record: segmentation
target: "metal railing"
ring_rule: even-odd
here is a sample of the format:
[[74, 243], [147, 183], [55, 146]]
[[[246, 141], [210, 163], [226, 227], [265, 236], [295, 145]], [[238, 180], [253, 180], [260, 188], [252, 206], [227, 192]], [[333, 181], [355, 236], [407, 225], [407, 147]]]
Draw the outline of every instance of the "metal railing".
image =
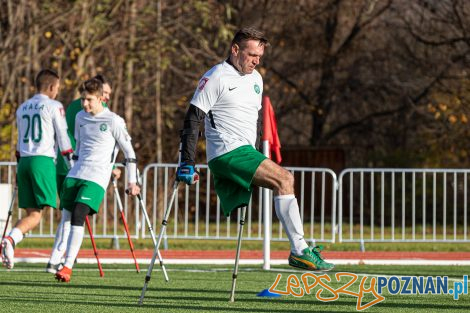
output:
[[467, 188], [470, 170], [462, 169], [346, 169], [339, 175], [338, 224], [339, 242], [468, 242], [467, 221]]
[[[95, 238], [126, 238], [125, 231], [120, 220], [120, 214], [111, 183], [106, 192], [98, 214], [95, 214], [90, 220], [92, 227]], [[125, 216], [128, 221], [130, 231], [134, 238], [138, 238], [138, 226], [139, 226], [137, 202], [131, 199], [125, 193], [125, 188], [127, 185], [125, 170], [124, 168], [120, 179], [125, 183], [119, 184], [120, 195], [123, 200], [123, 204]], [[43, 214], [40, 224], [26, 235], [31, 238], [54, 238], [57, 224], [60, 220], [60, 213], [56, 210], [47, 210]], [[16, 184], [16, 162], [0, 162], [0, 184]], [[20, 219], [24, 216], [24, 211], [18, 208], [18, 203], [16, 198], [15, 200], [10, 226]], [[4, 222], [0, 221], [2, 231], [4, 226]], [[57, 208], [61, 205], [57, 198]], [[132, 225], [129, 221], [132, 220]]]
[[[317, 168], [286, 167], [295, 176], [295, 188], [306, 239], [315, 242], [469, 242], [467, 215], [468, 205], [467, 193], [470, 170], [460, 169], [346, 169], [337, 177], [331, 169]], [[201, 174], [201, 180], [193, 186], [179, 185], [178, 196], [172, 209], [165, 239], [190, 239], [237, 240], [240, 212], [234, 212], [227, 218], [221, 213], [220, 202], [214, 191], [210, 170], [205, 164], [197, 167]], [[148, 164], [142, 172], [142, 193], [144, 202], [154, 230], [158, 233], [164, 211], [167, 207], [177, 164]], [[120, 220], [116, 201], [111, 185], [107, 191], [100, 212], [92, 218], [93, 233], [98, 238], [125, 238], [125, 233]], [[262, 194], [261, 188], [255, 188], [247, 212], [244, 235], [245, 240], [264, 240], [264, 222]], [[126, 178], [124, 169], [121, 180], [120, 191], [129, 228], [134, 238], [150, 238], [145, 221], [136, 201], [125, 194]], [[60, 215], [55, 209], [44, 213], [44, 217], [39, 226], [29, 233], [29, 237], [53, 237]], [[274, 214], [272, 192], [268, 192], [269, 232], [272, 241], [288, 241], [277, 218]], [[15, 184], [16, 162], [0, 162], [0, 183]], [[15, 202], [13, 222], [24, 215]]]
[[[165, 239], [171, 238], [235, 240], [238, 232], [240, 214], [239, 210], [227, 218], [221, 213], [220, 202], [214, 191], [210, 170], [205, 164], [197, 167], [202, 180], [190, 187], [180, 183], [177, 197], [170, 217]], [[320, 242], [335, 241], [334, 227], [336, 216], [336, 174], [329, 169], [313, 168], [287, 167], [295, 177], [298, 202], [307, 240]], [[164, 211], [167, 207], [170, 190], [177, 164], [148, 164], [142, 172], [142, 196], [154, 230], [159, 229]], [[112, 186], [109, 186], [99, 212], [91, 220], [95, 238], [126, 238], [119, 217], [119, 213]], [[125, 194], [126, 178], [125, 171], [123, 171], [120, 187], [120, 195], [123, 199], [124, 210], [131, 234], [135, 238], [150, 238], [143, 214], [139, 210], [138, 203]], [[262, 211], [262, 188], [255, 188], [253, 195], [248, 207], [244, 238], [248, 240], [264, 240], [264, 223]], [[54, 237], [56, 225], [61, 216], [55, 209], [45, 212], [40, 224], [27, 235], [31, 237]], [[269, 191], [268, 196], [270, 227], [273, 241], [288, 241], [281, 226], [273, 211], [273, 194]], [[0, 183], [15, 184], [16, 162], [0, 162]], [[21, 209], [15, 209], [12, 221], [21, 218], [24, 213]]]
[[[240, 209], [227, 218], [221, 213], [220, 202], [214, 190], [210, 170], [207, 165], [201, 165], [196, 167], [200, 174], [200, 181], [193, 186], [179, 185], [177, 199], [172, 210], [167, 228], [166, 238], [207, 239], [236, 240], [239, 225]], [[325, 221], [330, 225], [335, 225], [336, 211], [336, 176], [334, 172], [328, 169], [312, 168], [286, 167], [294, 174], [299, 187], [297, 192], [302, 220], [308, 223], [306, 238], [319, 241], [335, 241], [334, 227], [325, 228]], [[169, 189], [173, 182], [177, 164], [148, 164], [142, 172], [143, 180], [143, 198], [154, 229], [160, 224], [163, 213], [168, 204], [168, 195], [172, 192]], [[255, 188], [247, 210], [247, 215], [244, 239], [249, 240], [263, 240], [262, 192], [262, 188]], [[273, 202], [272, 191], [269, 195], [270, 226], [273, 230], [271, 239], [275, 241], [283, 241], [287, 239], [277, 218], [273, 220], [272, 207]], [[148, 238], [145, 227], [141, 227], [140, 238]]]

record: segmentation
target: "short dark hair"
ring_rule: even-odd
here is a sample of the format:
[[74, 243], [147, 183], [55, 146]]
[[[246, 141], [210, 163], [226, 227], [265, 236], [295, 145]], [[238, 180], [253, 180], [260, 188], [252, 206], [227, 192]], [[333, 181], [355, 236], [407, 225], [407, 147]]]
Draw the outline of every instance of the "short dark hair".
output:
[[80, 93], [86, 92], [86, 93], [94, 95], [101, 97], [103, 94], [103, 83], [99, 80], [95, 78], [90, 78], [92, 79], [87, 80], [80, 85], [79, 90]]
[[108, 84], [112, 89], [112, 84], [110, 80], [106, 78], [103, 74], [97, 74], [97, 75], [92, 78], [94, 78], [102, 82], [102, 84]]
[[36, 75], [35, 82], [35, 86], [37, 90], [37, 91], [41, 91], [53, 84], [58, 80], [60, 79], [59, 75], [54, 70], [48, 69], [43, 69]]
[[241, 47], [243, 43], [249, 40], [259, 40], [261, 45], [265, 46], [265, 47], [269, 46], [269, 43], [263, 32], [260, 31], [253, 27], [245, 27], [239, 30], [238, 30], [233, 39], [231, 43], [231, 47], [235, 44], [236, 44]]

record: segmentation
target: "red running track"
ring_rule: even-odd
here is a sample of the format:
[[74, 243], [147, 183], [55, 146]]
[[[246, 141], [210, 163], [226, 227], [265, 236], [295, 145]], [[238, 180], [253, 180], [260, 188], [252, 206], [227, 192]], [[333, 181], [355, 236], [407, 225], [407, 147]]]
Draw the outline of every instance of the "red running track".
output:
[[[357, 251], [347, 252], [328, 251], [321, 254], [330, 261], [338, 259], [380, 260], [402, 260], [406, 259], [423, 260], [463, 260], [467, 261], [470, 260], [470, 252], [377, 252], [371, 251], [361, 252]], [[164, 259], [235, 259], [235, 251], [227, 250], [160, 250], [161, 254]], [[29, 249], [17, 248], [15, 251], [15, 257], [21, 257], [25, 258], [32, 257], [49, 257], [51, 249]], [[104, 250], [98, 250], [100, 258], [121, 258], [125, 259], [132, 258], [130, 250], [115, 250], [108, 249]], [[241, 250], [241, 259], [263, 259], [263, 255], [262, 251], [255, 251]], [[142, 258], [151, 259], [153, 254], [153, 250], [135, 250], [136, 258]], [[271, 251], [271, 259], [287, 259], [290, 251]], [[94, 258], [93, 250], [89, 249], [82, 249], [79, 253], [78, 258]]]

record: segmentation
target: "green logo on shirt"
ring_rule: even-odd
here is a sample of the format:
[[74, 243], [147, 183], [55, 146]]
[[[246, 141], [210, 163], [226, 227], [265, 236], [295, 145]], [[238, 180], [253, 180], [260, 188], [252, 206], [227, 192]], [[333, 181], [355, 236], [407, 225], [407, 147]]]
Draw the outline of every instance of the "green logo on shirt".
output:
[[258, 84], [255, 83], [254, 88], [255, 91], [258, 95], [260, 92], [260, 86], [259, 88]]
[[104, 123], [100, 125], [100, 131], [106, 131], [107, 129], [107, 125]]

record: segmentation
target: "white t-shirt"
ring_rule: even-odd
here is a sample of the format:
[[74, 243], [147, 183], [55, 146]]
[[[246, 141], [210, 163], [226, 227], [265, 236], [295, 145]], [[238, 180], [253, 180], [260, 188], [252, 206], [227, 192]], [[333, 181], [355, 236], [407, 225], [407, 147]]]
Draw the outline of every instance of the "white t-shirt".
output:
[[243, 74], [238, 71], [230, 64], [225, 61], [211, 68], [201, 79], [193, 97], [190, 103], [194, 105], [206, 113], [205, 124], [205, 132], [207, 145], [206, 149], [207, 161], [219, 156], [227, 153], [243, 145], [255, 145], [257, 133], [257, 126], [258, 112], [261, 108], [263, 85], [262, 76], [255, 70], [250, 74]]
[[50, 98], [43, 94], [37, 94], [22, 104], [16, 111], [16, 117], [18, 132], [17, 150], [22, 157], [37, 156], [47, 156], [56, 159], [57, 143], [61, 151], [72, 151], [70, 140], [67, 134], [67, 127], [63, 105], [59, 102]]
[[[136, 157], [131, 144], [131, 138], [127, 132], [124, 120], [119, 116], [105, 107], [102, 112], [94, 116], [82, 110], [76, 115], [75, 124], [76, 154], [78, 158], [67, 177], [76, 178], [95, 182], [106, 190], [109, 182], [116, 155], [118, 153], [117, 144], [123, 150], [125, 157], [135, 159]], [[127, 163], [128, 182], [132, 183], [136, 182], [136, 163]]]

